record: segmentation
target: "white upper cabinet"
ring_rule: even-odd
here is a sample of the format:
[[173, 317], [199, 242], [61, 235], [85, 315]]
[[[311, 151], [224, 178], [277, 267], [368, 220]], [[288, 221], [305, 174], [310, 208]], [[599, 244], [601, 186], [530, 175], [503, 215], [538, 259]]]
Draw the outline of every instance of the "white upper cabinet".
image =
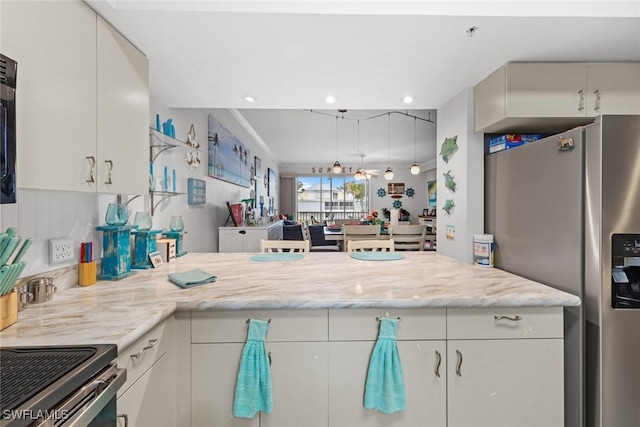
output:
[[2, 53], [18, 62], [16, 99], [17, 129], [17, 186], [24, 188], [81, 191], [95, 191], [95, 183], [87, 182], [90, 172], [90, 163], [86, 158], [96, 154], [96, 14], [79, 1], [50, 2], [42, 1], [5, 1], [0, 3], [2, 20], [1, 25]]
[[[1, 26], [2, 52], [18, 62], [16, 100], [17, 116], [18, 188], [134, 194], [148, 193], [148, 64], [146, 58], [80, 0], [67, 1], [2, 1]], [[108, 184], [110, 169], [112, 184]]]
[[149, 192], [148, 171], [149, 141], [148, 130], [149, 110], [148, 59], [106, 22], [98, 16], [97, 25], [97, 87], [98, 93], [97, 126], [98, 192], [142, 194]]
[[640, 114], [640, 63], [620, 63], [618, 64], [587, 64], [587, 115], [594, 117], [601, 114]]
[[502, 132], [560, 132], [575, 126], [591, 123], [596, 116], [602, 114], [640, 114], [640, 64], [532, 63], [510, 63], [501, 67], [477, 85], [474, 89], [474, 101], [475, 131], [487, 133]]

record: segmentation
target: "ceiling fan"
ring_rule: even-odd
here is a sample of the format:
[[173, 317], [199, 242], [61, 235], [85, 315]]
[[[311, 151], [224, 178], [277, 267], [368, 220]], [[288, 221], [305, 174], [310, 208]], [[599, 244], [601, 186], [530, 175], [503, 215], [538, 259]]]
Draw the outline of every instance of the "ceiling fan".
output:
[[356, 174], [356, 179], [358, 179], [358, 173], [359, 171], [361, 178], [359, 179], [369, 179], [373, 177], [377, 178], [379, 173], [380, 173], [380, 170], [376, 169], [368, 169], [364, 167], [364, 160], [365, 154], [360, 154], [361, 160], [361, 166], [357, 169]]

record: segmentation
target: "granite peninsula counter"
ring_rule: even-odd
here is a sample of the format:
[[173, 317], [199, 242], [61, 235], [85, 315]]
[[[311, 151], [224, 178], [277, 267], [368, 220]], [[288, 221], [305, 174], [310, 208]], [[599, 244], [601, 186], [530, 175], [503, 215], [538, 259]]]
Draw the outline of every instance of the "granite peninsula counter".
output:
[[[352, 260], [347, 253], [307, 253], [302, 260], [286, 262], [253, 262], [247, 253], [192, 253], [157, 269], [138, 271], [133, 275], [120, 281], [103, 281], [86, 288], [77, 287], [57, 293], [50, 302], [30, 306], [20, 314], [17, 323], [0, 332], [0, 346], [116, 343], [120, 349], [126, 348], [175, 311], [271, 309], [392, 308], [448, 308], [574, 306], [580, 305], [580, 298], [494, 268], [475, 267], [433, 252], [407, 252], [404, 260], [379, 262]], [[168, 274], [199, 268], [217, 276], [217, 282], [190, 289], [181, 289], [167, 280]]]

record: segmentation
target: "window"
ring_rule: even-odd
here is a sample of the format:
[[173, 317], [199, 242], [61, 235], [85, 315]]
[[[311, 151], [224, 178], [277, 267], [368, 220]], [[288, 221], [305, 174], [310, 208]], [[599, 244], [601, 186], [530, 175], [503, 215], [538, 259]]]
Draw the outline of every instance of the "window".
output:
[[351, 176], [342, 177], [323, 176], [301, 176], [296, 178], [297, 192], [297, 209], [299, 221], [311, 221], [311, 217], [317, 221], [322, 221], [328, 218], [337, 219], [360, 218], [368, 213], [368, 181], [357, 181]]

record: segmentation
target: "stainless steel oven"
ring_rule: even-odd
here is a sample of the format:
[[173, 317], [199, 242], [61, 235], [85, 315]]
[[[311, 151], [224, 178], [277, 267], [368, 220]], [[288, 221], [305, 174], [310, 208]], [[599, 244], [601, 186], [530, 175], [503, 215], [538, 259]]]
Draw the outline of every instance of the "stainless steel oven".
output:
[[0, 204], [16, 202], [16, 113], [15, 102], [17, 63], [11, 59], [5, 56], [0, 54]]
[[126, 380], [126, 370], [117, 368], [114, 361], [117, 355], [116, 345], [107, 345], [36, 347], [5, 347], [0, 349], [0, 427], [115, 427], [117, 422], [116, 393]]

